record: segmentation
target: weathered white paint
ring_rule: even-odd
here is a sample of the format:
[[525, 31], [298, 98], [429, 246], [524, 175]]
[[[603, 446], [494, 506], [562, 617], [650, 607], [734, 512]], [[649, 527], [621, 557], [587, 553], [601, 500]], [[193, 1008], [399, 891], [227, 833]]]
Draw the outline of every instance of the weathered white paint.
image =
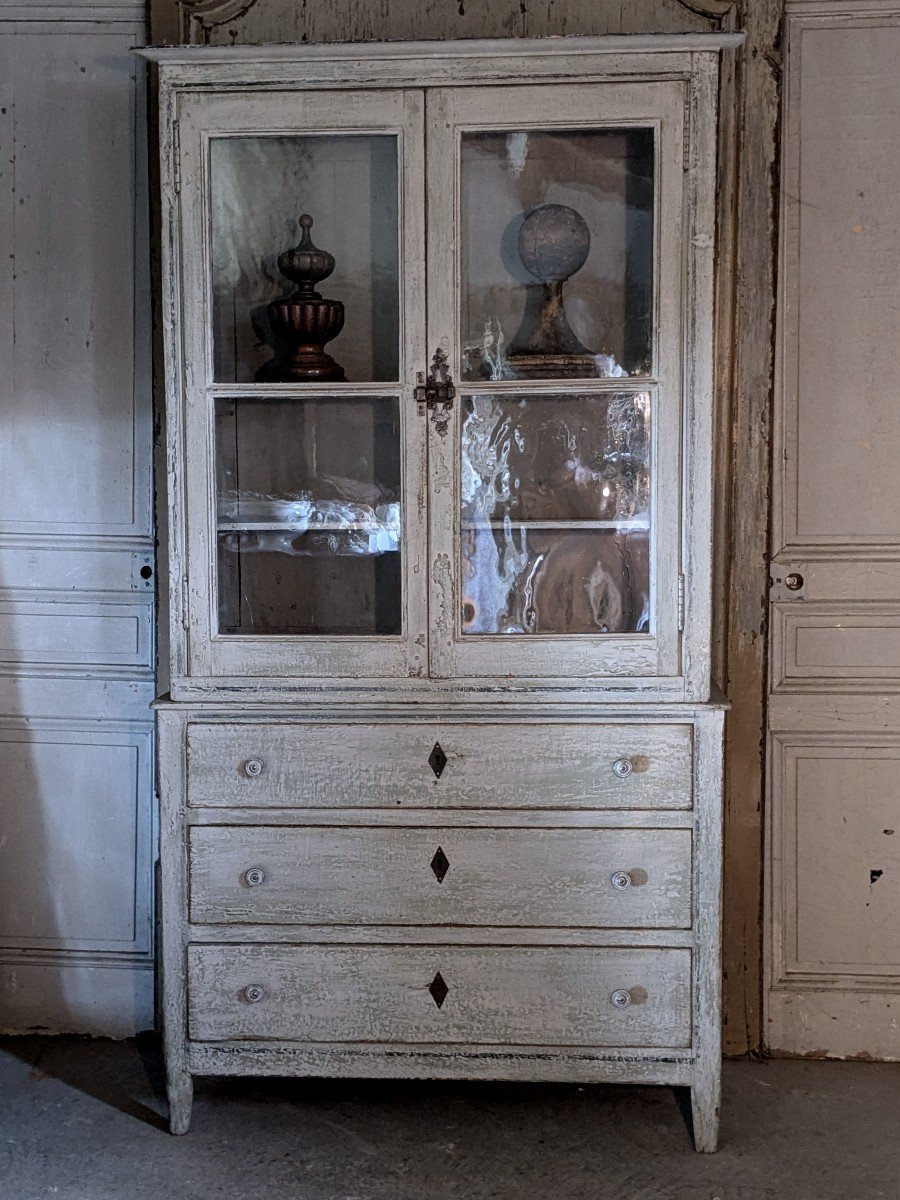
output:
[[142, 92], [130, 48], [144, 38], [144, 7], [137, 3], [0, 4], [0, 243], [0, 353], [4, 366], [0, 383], [0, 765], [0, 1028], [126, 1036], [153, 1024], [152, 870], [154, 826], [152, 795], [153, 600], [150, 463], [149, 292]]
[[[380, 806], [502, 808], [691, 808], [691, 726], [684, 724], [661, 725], [546, 724], [528, 731], [529, 756], [523, 760], [522, 726], [512, 723], [453, 724], [418, 722], [388, 724], [191, 724], [188, 728], [188, 803], [193, 806], [288, 807], [376, 807]], [[438, 779], [428, 762], [435, 743], [440, 745], [448, 761]], [[632, 768], [626, 778], [618, 777], [615, 765], [622, 760]], [[247, 763], [261, 763], [259, 775], [248, 775]]]
[[[725, 35], [705, 41], [630, 39], [391, 47], [159, 53], [163, 136], [164, 312], [167, 344], [174, 700], [160, 702], [165, 1034], [171, 1130], [186, 1132], [196, 1071], [315, 1073], [428, 1073], [519, 1078], [590, 1078], [690, 1084], [697, 1149], [715, 1149], [719, 1104], [722, 701], [710, 696], [710, 624], [712, 233], [716, 69], [719, 50], [738, 41]], [[201, 253], [208, 241], [197, 203], [201, 199], [204, 111], [269, 129], [280, 120], [345, 123], [363, 89], [379, 89], [371, 119], [383, 120], [395, 92], [469, 88], [488, 123], [484, 87], [497, 82], [547, 86], [548, 110], [589, 122], [607, 94], [619, 120], [636, 119], [671, 120], [659, 107], [661, 77], [678, 107], [663, 152], [665, 200], [684, 219], [662, 224], [660, 278], [674, 281], [680, 301], [666, 297], [673, 360], [660, 384], [684, 419], [674, 436], [684, 452], [660, 472], [680, 521], [688, 629], [680, 639], [665, 585], [659, 617], [670, 649], [636, 666], [622, 647], [575, 656], [562, 640], [541, 650], [543, 661], [485, 662], [465, 679], [410, 677], [389, 661], [387, 640], [308, 648], [286, 641], [211, 637], [208, 552], [211, 501], [209, 399], [234, 392], [209, 383]], [[644, 906], [632, 916], [605, 895], [606, 847], [635, 846], [625, 904]], [[424, 597], [428, 577], [450, 569], [450, 553], [434, 538], [405, 547], [414, 561], [429, 564], [410, 581]], [[453, 632], [439, 588], [420, 648]], [[425, 521], [449, 480], [433, 469], [418, 519]], [[452, 865], [442, 885], [429, 869], [438, 838]], [[430, 312], [448, 281], [440, 259], [428, 278]], [[438, 739], [449, 760], [439, 781], [426, 760]], [[427, 991], [438, 969], [451, 989], [441, 1008]], [[453, 896], [454, 854], [470, 880], [449, 903], [434, 896]], [[312, 854], [319, 883], [292, 874]], [[409, 358], [425, 366], [429, 350], [422, 338]], [[190, 572], [186, 609], [180, 582], [186, 561]], [[408, 202], [424, 212], [422, 181]], [[266, 867], [280, 889], [266, 901]], [[429, 424], [429, 455], [438, 454], [438, 435]], [[670, 675], [673, 647], [685, 670]], [[256, 868], [252, 901], [241, 892]]]
[[[668, 928], [690, 926], [690, 831], [424, 828], [376, 829], [364, 825], [342, 829], [194, 827], [190, 839], [190, 919], [197, 923], [479, 925], [598, 926]], [[430, 864], [440, 849], [446, 862], [440, 881]]]
[[[774, 1053], [900, 1059], [900, 938], [895, 917], [900, 901], [900, 856], [896, 796], [900, 782], [897, 642], [900, 623], [900, 496], [895, 465], [900, 419], [891, 389], [899, 327], [897, 210], [900, 113], [900, 4], [875, 1], [864, 4], [789, 0], [785, 105], [774, 493], [768, 852], [766, 900], [766, 1044]], [[787, 587], [791, 572], [803, 579], [800, 588]]]
[[[601, 950], [582, 948], [289, 947], [246, 945], [237, 947], [191, 946], [188, 953], [189, 1032], [193, 1041], [213, 1041], [260, 1037], [278, 1040], [430, 1043], [474, 1045], [481, 1043], [626, 1047], [686, 1047], [691, 1041], [690, 952], [686, 950]], [[428, 989], [439, 971], [449, 991], [439, 1008]], [[250, 1002], [245, 989], [257, 987], [263, 992], [259, 1001]], [[626, 993], [625, 1007], [617, 1007], [612, 997], [618, 992]]]
[[[697, 700], [708, 696], [709, 676], [696, 692], [682, 681], [681, 653], [694, 634], [679, 635], [678, 625], [681, 519], [679, 496], [684, 338], [682, 246], [685, 122], [689, 101], [689, 81], [577, 84], [548, 93], [544, 87], [486, 88], [438, 88], [429, 94], [427, 141], [430, 227], [428, 277], [447, 282], [430, 293], [428, 351], [441, 347], [453, 365], [460, 361], [461, 229], [459, 142], [462, 130], [534, 128], [614, 128], [631, 122], [656, 129], [657, 189], [653, 220], [657, 249], [654, 266], [656, 306], [653, 322], [654, 363], [645, 385], [652, 396], [653, 430], [651, 518], [651, 637], [463, 637], [460, 630], [461, 563], [459, 554], [461, 405], [454, 407], [447, 438], [433, 437], [429, 445], [430, 610], [437, 616], [430, 643], [432, 676], [449, 678], [498, 676], [544, 678], [647, 676]], [[470, 384], [468, 390], [494, 395], [515, 392], [570, 392], [572, 381], [565, 384]], [[602, 395], [621, 389], [621, 380], [578, 380], [577, 389], [584, 394]], [[709, 229], [693, 225], [694, 237], [702, 241], [711, 235], [711, 212]], [[686, 495], [697, 495], [688, 471]], [[689, 625], [702, 637], [703, 623]]]

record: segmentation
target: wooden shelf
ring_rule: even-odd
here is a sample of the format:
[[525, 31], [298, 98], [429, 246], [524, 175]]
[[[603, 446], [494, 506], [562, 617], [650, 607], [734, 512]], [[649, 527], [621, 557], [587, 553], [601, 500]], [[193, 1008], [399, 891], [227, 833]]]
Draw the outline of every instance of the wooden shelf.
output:
[[296, 522], [271, 520], [260, 522], [219, 522], [217, 528], [219, 533], [242, 532], [294, 532], [298, 534], [320, 532], [361, 532], [365, 533], [394, 532], [400, 537], [400, 527], [387, 526], [375, 521], [346, 523], [336, 522]]
[[[650, 523], [648, 517], [616, 520], [574, 520], [508, 521], [512, 529], [537, 530], [588, 531], [608, 530], [621, 532], [638, 531], [649, 531]], [[462, 530], [493, 529], [502, 529], [508, 523], [502, 520], [491, 522], [462, 522]]]

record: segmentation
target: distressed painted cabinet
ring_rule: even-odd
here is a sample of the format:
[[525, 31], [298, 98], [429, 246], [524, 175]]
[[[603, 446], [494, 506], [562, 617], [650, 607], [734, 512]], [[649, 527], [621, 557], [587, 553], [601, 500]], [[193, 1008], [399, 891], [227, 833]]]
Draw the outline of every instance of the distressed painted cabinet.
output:
[[718, 57], [738, 36], [154, 50], [160, 81], [169, 499], [171, 694], [159, 702], [164, 1011], [172, 1131], [188, 1129], [194, 1074], [340, 1075], [647, 1082], [691, 1087], [696, 1147], [715, 1149], [719, 1107], [721, 734], [724, 706], [710, 688], [713, 235]]

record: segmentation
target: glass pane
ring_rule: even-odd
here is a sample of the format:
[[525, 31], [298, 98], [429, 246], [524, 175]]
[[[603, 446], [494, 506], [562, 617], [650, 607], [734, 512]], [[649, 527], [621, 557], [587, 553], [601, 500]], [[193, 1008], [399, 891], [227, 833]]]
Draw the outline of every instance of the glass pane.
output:
[[225, 634], [272, 635], [398, 635], [401, 631], [401, 490], [399, 400], [395, 397], [361, 398], [321, 397], [298, 400], [219, 400], [216, 405], [219, 631]]
[[317, 135], [219, 138], [211, 140], [212, 276], [214, 375], [219, 382], [344, 380], [356, 382], [398, 380], [399, 336], [397, 140], [394, 135]]
[[461, 313], [464, 379], [553, 379], [630, 376], [650, 373], [652, 363], [654, 152], [652, 129], [634, 128], [617, 130], [476, 132], [463, 134], [461, 147], [462, 277]]
[[644, 633], [650, 632], [650, 490], [651, 396], [644, 392], [635, 394], [519, 396], [475, 395], [464, 398], [461, 440], [461, 524], [462, 630], [464, 634], [595, 634]]

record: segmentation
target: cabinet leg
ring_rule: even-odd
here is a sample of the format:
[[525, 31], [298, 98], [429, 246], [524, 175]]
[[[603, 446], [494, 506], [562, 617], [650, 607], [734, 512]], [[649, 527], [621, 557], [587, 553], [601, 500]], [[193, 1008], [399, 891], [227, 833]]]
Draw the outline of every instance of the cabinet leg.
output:
[[717, 1149], [719, 1124], [719, 1089], [700, 1085], [691, 1086], [691, 1106], [694, 1143], [696, 1152], [714, 1153]]
[[193, 1096], [193, 1082], [190, 1073], [184, 1070], [180, 1070], [169, 1073], [167, 1081], [167, 1090], [169, 1110], [169, 1120], [170, 1132], [174, 1135], [181, 1135], [187, 1133], [190, 1125]]

